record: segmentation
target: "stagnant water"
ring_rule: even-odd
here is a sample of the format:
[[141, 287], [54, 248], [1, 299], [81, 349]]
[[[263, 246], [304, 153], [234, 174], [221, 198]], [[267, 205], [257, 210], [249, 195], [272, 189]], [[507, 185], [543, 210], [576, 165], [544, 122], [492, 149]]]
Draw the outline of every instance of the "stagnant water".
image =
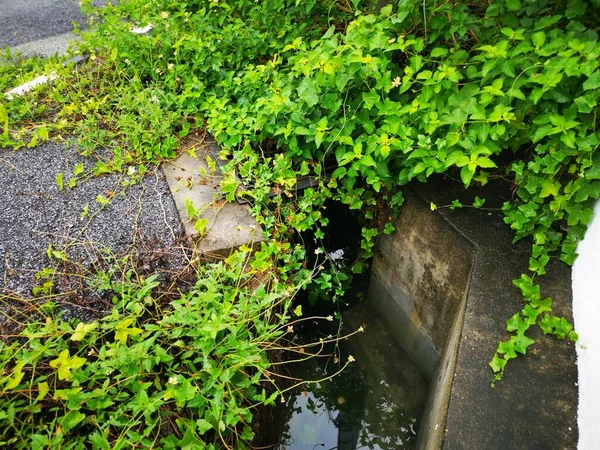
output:
[[[280, 441], [274, 448], [278, 450], [344, 450], [367, 449], [382, 450], [413, 449], [428, 389], [428, 383], [414, 365], [367, 303], [362, 303], [343, 312], [343, 335], [363, 326], [365, 331], [339, 343], [339, 347], [326, 349], [331, 356], [315, 358], [305, 362], [289, 364], [290, 376], [308, 380], [320, 380], [334, 374], [351, 354], [355, 361], [340, 374], [328, 380], [312, 384], [305, 384], [291, 392], [285, 404], [279, 406], [280, 416], [272, 425], [279, 428]], [[306, 324], [296, 337], [297, 342], [310, 342], [337, 332], [336, 323], [317, 321]]]

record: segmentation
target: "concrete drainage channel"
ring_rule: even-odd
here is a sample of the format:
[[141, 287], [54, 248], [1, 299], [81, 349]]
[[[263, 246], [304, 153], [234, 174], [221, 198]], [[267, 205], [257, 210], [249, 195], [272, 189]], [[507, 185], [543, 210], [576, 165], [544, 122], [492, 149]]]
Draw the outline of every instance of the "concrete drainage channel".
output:
[[[520, 294], [511, 281], [526, 270], [529, 256], [527, 243], [513, 244], [511, 231], [503, 224], [501, 212], [489, 213], [472, 209], [431, 211], [429, 203], [448, 204], [466, 194], [433, 184], [428, 187], [419, 184], [407, 190], [405, 203], [394, 234], [380, 236], [372, 266], [370, 286], [364, 307], [375, 310], [386, 328], [430, 382], [429, 394], [420, 424], [416, 448], [426, 450], [451, 449], [573, 449], [577, 447], [577, 378], [575, 345], [539, 334], [532, 355], [511, 362], [503, 381], [492, 388], [489, 361], [499, 341], [506, 338], [505, 320], [523, 307]], [[204, 158], [214, 144], [209, 142], [193, 157], [185, 151], [179, 159], [163, 167], [187, 233], [194, 235], [192, 224], [185, 216], [185, 200], [190, 197], [214, 226], [197, 248], [206, 255], [221, 255], [230, 250], [232, 246], [257, 242], [255, 226], [246, 206], [234, 203], [218, 206], [224, 216], [215, 215], [216, 175], [200, 177], [198, 173], [208, 171]], [[571, 319], [570, 269], [559, 262], [551, 264], [541, 291], [553, 298], [555, 312]], [[502, 192], [489, 192], [486, 198], [501, 198]]]
[[[394, 235], [381, 237], [377, 244], [368, 299], [412, 359], [431, 380], [429, 396], [419, 431], [417, 449], [576, 449], [578, 439], [577, 416], [577, 377], [575, 344], [538, 334], [533, 336], [537, 342], [529, 355], [510, 362], [503, 380], [491, 389], [491, 373], [488, 364], [499, 341], [507, 338], [504, 322], [522, 308], [520, 293], [510, 283], [528, 268], [528, 243], [513, 244], [511, 231], [504, 225], [500, 211], [490, 213], [472, 209], [431, 211], [430, 204], [447, 205], [457, 198], [468, 204], [465, 193], [442, 184], [430, 183], [426, 186], [416, 185], [406, 191], [406, 199]], [[552, 296], [555, 313], [571, 319], [570, 269], [561, 262], [553, 262], [542, 284], [543, 296]], [[501, 200], [503, 192], [486, 193], [486, 198]]]

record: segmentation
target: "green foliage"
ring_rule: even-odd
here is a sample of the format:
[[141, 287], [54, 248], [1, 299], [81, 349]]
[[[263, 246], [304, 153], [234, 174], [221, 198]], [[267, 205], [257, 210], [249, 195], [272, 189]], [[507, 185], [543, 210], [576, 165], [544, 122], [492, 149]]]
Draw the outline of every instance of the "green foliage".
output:
[[299, 287], [276, 282], [271, 272], [249, 268], [249, 249], [245, 248], [219, 263], [200, 267], [193, 287], [166, 305], [155, 292], [159, 284], [155, 276], [137, 279], [131, 271], [123, 281], [115, 282], [109, 274], [100, 274], [92, 281], [97, 289], [113, 292], [114, 307], [111, 314], [98, 321], [73, 325], [53, 316], [29, 325], [10, 342], [0, 342], [0, 417], [2, 446], [13, 448], [127, 448], [134, 446], [149, 448], [242, 448], [254, 436], [250, 425], [254, 409], [259, 404], [271, 404], [280, 393], [272, 378], [266, 350], [274, 347], [287, 332], [285, 327], [292, 318], [292, 293]]

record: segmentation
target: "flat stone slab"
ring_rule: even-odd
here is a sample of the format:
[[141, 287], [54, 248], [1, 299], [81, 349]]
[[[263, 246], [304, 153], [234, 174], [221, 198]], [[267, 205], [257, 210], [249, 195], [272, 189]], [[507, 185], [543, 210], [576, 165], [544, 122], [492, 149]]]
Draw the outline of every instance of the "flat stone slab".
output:
[[[212, 171], [207, 162], [207, 156], [217, 154], [214, 143], [194, 135], [186, 146], [186, 150], [175, 160], [163, 164], [162, 169], [164, 173], [186, 234], [196, 242], [195, 250], [206, 256], [222, 257], [230, 254], [233, 249], [242, 245], [253, 247], [263, 239], [261, 230], [250, 212], [248, 205], [241, 205], [236, 202], [227, 202], [218, 189], [222, 177], [218, 169]], [[195, 226], [198, 217], [208, 221], [203, 233], [199, 233]], [[194, 208], [200, 212], [199, 216], [191, 219], [188, 210], [189, 202], [192, 202]]]

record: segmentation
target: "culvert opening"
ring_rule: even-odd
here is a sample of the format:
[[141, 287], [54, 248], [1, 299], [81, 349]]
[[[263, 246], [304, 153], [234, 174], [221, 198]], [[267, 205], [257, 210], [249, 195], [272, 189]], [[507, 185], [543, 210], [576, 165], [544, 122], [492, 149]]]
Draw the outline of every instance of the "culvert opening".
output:
[[[338, 321], [312, 320], [297, 326], [291, 342], [292, 346], [324, 341], [319, 357], [307, 358], [291, 353], [285, 356], [287, 360], [305, 360], [285, 364], [285, 375], [293, 385], [297, 379], [308, 381], [286, 392], [284, 400], [260, 422], [260, 444], [278, 450], [346, 450], [363, 449], [384, 450], [416, 448], [418, 430], [428, 396], [429, 382], [412, 361], [367, 298], [369, 274], [355, 277], [346, 295], [335, 304], [327, 301], [310, 301], [307, 295], [303, 302], [304, 316], [341, 317], [341, 328]], [[306, 235], [302, 236], [310, 259], [314, 258], [313, 250], [322, 244], [330, 257], [330, 264], [348, 265], [352, 263], [360, 250], [360, 224], [357, 215], [339, 203], [330, 202], [325, 209], [329, 222], [323, 242], [315, 242], [314, 236]], [[328, 342], [332, 336], [349, 336], [337, 342]], [[343, 370], [339, 371], [349, 360], [353, 361]]]

